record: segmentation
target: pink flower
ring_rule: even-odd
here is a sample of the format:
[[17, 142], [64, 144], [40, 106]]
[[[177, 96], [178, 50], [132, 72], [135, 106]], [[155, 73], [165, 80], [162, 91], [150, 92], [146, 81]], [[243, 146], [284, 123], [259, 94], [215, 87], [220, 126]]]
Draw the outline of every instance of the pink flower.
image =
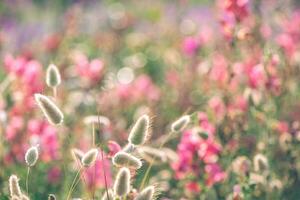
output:
[[209, 187], [213, 186], [214, 184], [223, 181], [226, 177], [226, 173], [222, 171], [219, 165], [215, 163], [213, 164], [209, 164], [205, 166], [205, 171], [208, 175], [208, 179], [207, 177], [206, 183], [208, 186]]
[[234, 96], [233, 102], [230, 103], [227, 108], [229, 115], [232, 115], [236, 113], [246, 112], [248, 108], [248, 104], [247, 99], [243, 96], [239, 95], [235, 97]]
[[79, 75], [85, 78], [90, 82], [92, 83], [96, 83], [98, 81], [102, 78], [104, 71], [104, 63], [102, 60], [98, 59], [94, 59], [89, 62], [88, 58], [83, 54], [79, 52], [78, 52], [74, 55], [73, 59], [75, 63], [76, 67], [76, 70]]
[[202, 190], [201, 189], [198, 183], [196, 182], [188, 182], [185, 187], [186, 187], [187, 190], [193, 193], [198, 193]]
[[[110, 187], [112, 184], [112, 175], [110, 169], [110, 161], [109, 161], [103, 151], [104, 156], [103, 163], [102, 160], [101, 154], [99, 151], [99, 155], [95, 163], [95, 164], [84, 170], [83, 175], [84, 176], [89, 189], [93, 191], [94, 190], [99, 188], [100, 187], [104, 187], [105, 185], [105, 179], [106, 179], [108, 187]], [[105, 177], [104, 175], [104, 171], [105, 169]]]
[[225, 11], [233, 14], [237, 20], [241, 20], [248, 16], [249, 12], [249, 0], [224, 0], [223, 3], [223, 4]]
[[296, 44], [293, 40], [291, 36], [285, 33], [284, 33], [280, 35], [276, 38], [277, 43], [285, 50], [286, 55], [290, 57], [294, 55], [293, 54], [296, 52]]
[[[175, 170], [176, 178], [183, 180], [187, 177], [195, 178], [202, 177], [202, 180], [206, 182], [207, 186], [209, 187], [225, 179], [226, 175], [221, 169], [221, 168], [217, 162], [218, 160], [218, 155], [222, 149], [220, 144], [216, 142], [212, 134], [207, 138], [202, 138], [197, 131], [192, 130], [188, 130], [184, 132], [180, 142], [177, 149], [178, 161], [172, 164], [172, 168]], [[213, 125], [210, 124], [205, 113], [199, 113], [200, 128], [209, 131], [213, 131], [210, 129], [215, 129]], [[199, 189], [194, 183], [188, 186], [193, 191], [195, 188], [195, 191]], [[208, 124], [213, 127], [208, 129], [202, 126]]]
[[114, 156], [115, 154], [121, 150], [121, 147], [117, 142], [109, 140], [107, 145], [108, 145], [109, 152], [108, 154], [108, 158], [110, 158]]
[[152, 81], [149, 76], [144, 75], [140, 75], [134, 82], [130, 84], [119, 84], [116, 89], [118, 97], [122, 100], [136, 102], [142, 100], [156, 101], [158, 100], [160, 96], [160, 92], [158, 88], [154, 85]]
[[220, 6], [221, 14], [220, 21], [222, 28], [223, 33], [226, 38], [230, 40], [233, 38], [234, 30], [237, 23], [241, 23], [244, 19], [248, 17], [249, 13], [249, 0], [219, 0], [218, 3], [219, 8]]
[[199, 112], [198, 115], [198, 119], [200, 128], [205, 131], [208, 135], [208, 137], [210, 137], [214, 135], [215, 133], [215, 127], [209, 122], [206, 114], [202, 112]]
[[42, 120], [30, 120], [28, 123], [27, 132], [30, 137], [31, 140], [40, 145], [41, 149], [41, 158], [44, 162], [48, 162], [54, 160], [58, 158], [58, 154], [59, 144], [56, 130], [53, 126], [49, 125], [46, 121]]
[[258, 88], [262, 87], [265, 83], [267, 78], [265, 73], [264, 66], [262, 64], [259, 64], [252, 66], [248, 68], [247, 72], [246, 72], [248, 76], [248, 83], [250, 87], [254, 88]]
[[200, 45], [200, 43], [198, 39], [194, 37], [186, 37], [183, 41], [182, 45], [182, 49], [185, 54], [189, 56], [192, 56], [196, 54], [198, 49], [199, 49]]
[[227, 82], [229, 78], [228, 69], [227, 70], [228, 64], [226, 58], [222, 55], [216, 55], [213, 59], [213, 65], [211, 70], [209, 76], [211, 80], [217, 82], [220, 87], [224, 87], [224, 85], [227, 85]]
[[22, 116], [15, 115], [13, 116], [8, 120], [9, 122], [9, 123], [6, 128], [6, 138], [7, 140], [11, 140], [15, 139], [17, 135], [22, 129], [24, 125], [24, 121], [22, 117]]
[[212, 98], [211, 98], [208, 103], [209, 107], [212, 109], [214, 116], [216, 116], [218, 120], [222, 120], [226, 113], [226, 109], [225, 105], [220, 97], [216, 96]]
[[276, 126], [276, 130], [280, 133], [282, 134], [290, 132], [289, 131], [289, 126], [287, 122], [285, 121], [279, 121]]
[[220, 22], [222, 29], [223, 35], [224, 35], [226, 39], [231, 40], [233, 37], [234, 29], [236, 24], [236, 20], [233, 14], [231, 13], [224, 13], [221, 19], [220, 18]]
[[48, 172], [47, 176], [48, 182], [53, 184], [58, 183], [61, 177], [61, 171], [58, 167], [55, 167], [51, 168]]

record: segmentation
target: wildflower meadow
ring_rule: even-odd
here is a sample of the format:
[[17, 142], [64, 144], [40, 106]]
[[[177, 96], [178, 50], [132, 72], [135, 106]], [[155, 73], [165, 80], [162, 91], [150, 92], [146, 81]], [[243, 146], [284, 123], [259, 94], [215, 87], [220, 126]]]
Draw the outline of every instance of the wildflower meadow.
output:
[[0, 0], [0, 200], [300, 200], [300, 2], [296, 0], [70, 0]]

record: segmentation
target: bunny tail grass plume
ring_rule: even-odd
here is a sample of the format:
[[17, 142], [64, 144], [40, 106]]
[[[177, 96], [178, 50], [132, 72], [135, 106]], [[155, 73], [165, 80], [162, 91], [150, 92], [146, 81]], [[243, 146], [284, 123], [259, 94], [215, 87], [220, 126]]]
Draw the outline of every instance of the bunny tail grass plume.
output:
[[25, 155], [25, 161], [28, 166], [31, 167], [35, 165], [37, 161], [39, 156], [39, 152], [37, 147], [35, 146], [31, 147], [27, 150], [27, 151]]
[[129, 143], [121, 150], [127, 153], [131, 153], [132, 152], [136, 149], [134, 145], [130, 143]]
[[21, 200], [30, 200], [29, 197], [23, 194], [20, 199]]
[[48, 199], [49, 200], [56, 200], [56, 196], [53, 194], [49, 194]]
[[15, 196], [15, 195], [11, 197], [10, 200], [21, 200], [21, 198], [17, 196]]
[[138, 169], [142, 166], [142, 162], [137, 158], [125, 152], [121, 152], [123, 151], [116, 153], [112, 160], [113, 164], [118, 167], [127, 167], [133, 169]]
[[150, 119], [148, 115], [142, 115], [136, 122], [132, 128], [129, 135], [128, 140], [131, 143], [135, 145], [141, 145], [145, 143], [149, 135], [150, 130]]
[[[108, 193], [107, 195], [107, 192], [103, 192], [105, 193], [103, 194], [101, 200], [114, 200], [114, 195], [112, 190], [110, 189], [109, 188]], [[108, 195], [108, 197], [106, 196]]]
[[147, 187], [140, 192], [134, 199], [135, 200], [153, 200], [155, 195], [154, 196], [155, 191], [155, 187], [153, 186], [149, 186]]
[[118, 173], [114, 184], [114, 191], [115, 195], [119, 196], [120, 197], [127, 195], [130, 191], [130, 172], [128, 168], [121, 168]]
[[156, 162], [154, 163], [166, 162], [167, 160], [166, 153], [163, 151], [159, 150], [155, 148], [144, 146], [142, 146], [137, 149], [140, 156], [144, 159], [149, 162]]
[[12, 197], [16, 196], [20, 198], [22, 195], [21, 190], [19, 184], [19, 180], [17, 176], [15, 175], [11, 175], [9, 179], [9, 188], [11, 197]]
[[61, 78], [60, 73], [56, 65], [52, 64], [50, 64], [47, 69], [46, 74], [46, 83], [48, 86], [53, 88], [58, 86], [61, 82]]
[[81, 160], [84, 155], [84, 153], [80, 150], [76, 148], [72, 148], [74, 149], [71, 149], [71, 153], [72, 157], [73, 158], [75, 162], [81, 162]]
[[49, 98], [41, 94], [35, 94], [35, 99], [38, 105], [49, 122], [54, 125], [57, 125], [62, 123], [64, 118], [63, 114], [53, 101], [49, 99]]
[[184, 130], [190, 121], [190, 117], [189, 115], [185, 115], [181, 117], [174, 122], [172, 123], [171, 127], [171, 131], [176, 132], [180, 132]]
[[268, 159], [262, 154], [256, 154], [254, 157], [253, 161], [254, 165], [254, 170], [257, 172], [263, 172], [267, 171], [269, 167], [268, 164]]
[[84, 167], [88, 167], [92, 165], [93, 165], [96, 160], [98, 154], [98, 150], [94, 148], [94, 149], [89, 150], [88, 152], [84, 154], [81, 160], [81, 162]]

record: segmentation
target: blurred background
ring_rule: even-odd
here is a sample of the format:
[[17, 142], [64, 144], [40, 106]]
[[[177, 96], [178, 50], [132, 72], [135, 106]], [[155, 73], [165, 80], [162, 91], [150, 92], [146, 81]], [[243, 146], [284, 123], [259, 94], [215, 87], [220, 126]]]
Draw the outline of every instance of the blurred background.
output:
[[[110, 163], [111, 155], [127, 143], [128, 132], [137, 118], [146, 113], [152, 117], [152, 135], [148, 145], [155, 148], [169, 131], [170, 124], [184, 114], [192, 115], [192, 121], [188, 128], [168, 142], [164, 153], [168, 156], [168, 161], [154, 167], [148, 182], [152, 184], [160, 183], [161, 199], [299, 199], [300, 144], [300, 86], [300, 16], [298, 0], [223, 0], [216, 1], [204, 0], [162, 0], [158, 1], [144, 0], [117, 1], [109, 0], [1, 0], [0, 5], [0, 56], [1, 60], [0, 75], [0, 199], [9, 199], [7, 181], [10, 174], [18, 174], [23, 188], [27, 169], [24, 164], [24, 154], [29, 146], [39, 144], [41, 148], [41, 161], [34, 169], [30, 183], [31, 199], [46, 199], [49, 193], [55, 193], [59, 199], [65, 198], [67, 190], [76, 172], [69, 150], [76, 147], [85, 151], [91, 147], [91, 116], [100, 115], [104, 118], [103, 126], [97, 129], [97, 144], [101, 144], [106, 156], [104, 161], [98, 159], [96, 177], [88, 179], [86, 184], [80, 184], [74, 193], [75, 197], [85, 196], [92, 191], [99, 200], [104, 190], [103, 163], [108, 172], [108, 183], [112, 185], [115, 170]], [[66, 115], [64, 125], [59, 127], [50, 126], [36, 106], [33, 97], [34, 93], [42, 93], [49, 96], [53, 95], [52, 89], [45, 85], [45, 70], [51, 62], [57, 65], [62, 77], [62, 83], [57, 89], [57, 103]], [[265, 155], [269, 169], [261, 173], [256, 170], [254, 158], [258, 154]], [[139, 185], [147, 166], [147, 164], [136, 174], [134, 187]], [[93, 171], [86, 171], [86, 177], [93, 177]]]

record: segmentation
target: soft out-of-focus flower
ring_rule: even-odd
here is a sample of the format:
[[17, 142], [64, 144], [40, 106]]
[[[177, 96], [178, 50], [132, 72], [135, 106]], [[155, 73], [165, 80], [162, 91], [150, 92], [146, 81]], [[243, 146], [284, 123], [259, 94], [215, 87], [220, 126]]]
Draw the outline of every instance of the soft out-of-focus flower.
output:
[[212, 98], [211, 98], [208, 103], [209, 106], [213, 112], [214, 116], [216, 116], [218, 120], [222, 120], [225, 115], [226, 111], [226, 108], [221, 98], [217, 96], [216, 96]]
[[282, 23], [282, 28], [283, 32], [278, 35], [276, 39], [277, 43], [283, 48], [285, 53], [288, 58], [292, 58], [291, 60], [293, 60], [293, 57], [294, 57], [298, 47], [299, 46], [300, 38], [299, 36], [300, 32], [298, 28], [296, 28], [300, 26], [300, 11], [295, 11], [290, 18], [290, 19], [285, 20], [283, 24]]
[[59, 167], [53, 167], [49, 169], [48, 172], [47, 176], [48, 182], [54, 184], [58, 183], [61, 177], [61, 171]]
[[249, 0], [219, 0], [218, 3], [221, 13], [220, 20], [222, 28], [223, 33], [226, 38], [231, 40], [233, 38], [234, 34], [234, 30], [236, 26], [237, 23], [240, 23], [244, 21], [249, 15], [250, 10], [249, 9]]
[[228, 70], [228, 63], [226, 59], [223, 55], [215, 55], [213, 59], [213, 65], [210, 72], [209, 76], [211, 80], [217, 83], [220, 87], [224, 87], [225, 86], [227, 82], [229, 77]]
[[181, 140], [179, 144], [177, 149], [177, 153], [179, 157], [178, 161], [171, 165], [176, 172], [176, 178], [183, 179], [188, 174], [192, 174], [192, 177], [197, 177], [199, 176], [206, 177], [205, 180], [207, 186], [209, 187], [225, 179], [226, 175], [223, 171], [218, 163], [218, 155], [221, 150], [221, 146], [216, 142], [213, 135], [214, 131], [214, 127], [209, 123], [205, 114], [203, 113], [199, 113], [200, 128], [210, 133], [208, 138], [203, 138], [199, 136], [197, 131], [192, 130], [188, 130], [184, 132]]
[[232, 163], [232, 168], [233, 172], [239, 175], [244, 176], [249, 172], [251, 167], [251, 163], [249, 159], [247, 157], [243, 156], [240, 156], [236, 158]]
[[119, 98], [124, 100], [133, 101], [137, 101], [141, 99], [154, 100], [158, 100], [160, 95], [159, 90], [153, 83], [151, 79], [147, 76], [145, 75], [141, 75], [135, 80], [134, 80], [132, 84], [127, 85], [121, 84], [117, 86], [117, 93]]
[[197, 182], [188, 182], [186, 185], [186, 189], [191, 192], [196, 193], [200, 192], [201, 190], [201, 188]]
[[77, 73], [82, 77], [85, 78], [92, 83], [96, 83], [97, 82], [103, 77], [104, 69], [104, 63], [102, 60], [98, 59], [94, 59], [90, 61], [88, 59], [84, 54], [80, 52], [76, 52], [73, 56], [73, 61], [74, 61]]
[[[93, 166], [91, 166], [85, 169], [83, 173], [86, 180], [87, 185], [90, 190], [94, 190], [100, 187], [104, 187], [105, 185], [105, 178], [106, 175], [106, 179], [108, 186], [111, 186], [112, 184], [112, 175], [110, 170], [111, 164], [110, 166], [110, 162], [107, 158], [105, 153], [103, 153], [99, 152], [99, 155], [96, 161]], [[103, 162], [102, 159], [102, 153], [104, 155]], [[104, 177], [104, 170], [105, 171], [105, 175]], [[102, 168], [104, 167], [105, 169]]]
[[41, 158], [44, 162], [48, 162], [52, 160], [58, 159], [59, 154], [58, 151], [59, 147], [59, 143], [56, 130], [53, 126], [49, 125], [46, 121], [42, 120], [37, 120], [33, 119], [28, 121], [27, 132], [29, 136], [29, 139], [34, 143], [39, 144], [42, 150], [41, 153]]
[[188, 37], [184, 39], [182, 45], [182, 49], [185, 54], [191, 56], [195, 55], [200, 46], [200, 42], [198, 38], [194, 37]]
[[121, 151], [121, 147], [117, 142], [113, 141], [108, 141], [108, 150], [109, 148], [108, 157], [110, 158], [114, 156], [114, 155], [120, 151]]

